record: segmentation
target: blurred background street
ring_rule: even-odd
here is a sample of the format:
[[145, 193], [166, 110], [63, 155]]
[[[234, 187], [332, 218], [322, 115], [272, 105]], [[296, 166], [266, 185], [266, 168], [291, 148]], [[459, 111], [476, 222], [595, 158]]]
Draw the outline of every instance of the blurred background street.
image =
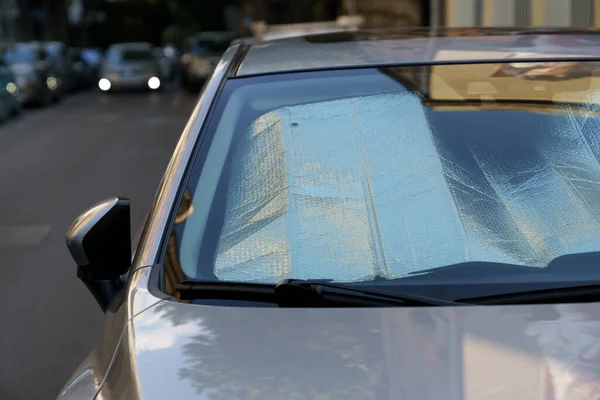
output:
[[30, 111], [27, 117], [8, 121], [0, 126], [0, 210], [0, 257], [4, 286], [0, 293], [3, 319], [0, 337], [0, 397], [4, 399], [45, 399], [54, 397], [74, 369], [88, 353], [101, 332], [103, 314], [85, 287], [76, 277], [73, 262], [66, 249], [64, 237], [67, 228], [80, 211], [100, 200], [115, 195], [128, 196], [132, 202], [133, 234], [137, 231], [149, 207], [158, 183], [197, 97], [178, 91], [155, 93], [134, 93], [117, 96], [104, 95], [94, 91], [75, 95], [50, 108]]

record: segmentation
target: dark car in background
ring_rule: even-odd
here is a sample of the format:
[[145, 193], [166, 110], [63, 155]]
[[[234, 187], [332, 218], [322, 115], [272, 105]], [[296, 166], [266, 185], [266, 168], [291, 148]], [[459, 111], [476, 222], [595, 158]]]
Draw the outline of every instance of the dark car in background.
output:
[[152, 45], [148, 43], [120, 43], [110, 46], [105, 55], [101, 70], [98, 86], [101, 90], [106, 92], [122, 89], [143, 89], [156, 90], [160, 88], [161, 84], [161, 75], [159, 65], [154, 53], [154, 49]]
[[21, 93], [16, 81], [16, 78], [10, 68], [6, 64], [1, 54], [0, 55], [0, 121], [8, 116], [16, 114], [20, 112], [22, 105], [21, 101], [22, 97]]
[[216, 65], [223, 53], [237, 36], [234, 32], [221, 31], [215, 32], [203, 32], [188, 38], [185, 42], [184, 51], [181, 57], [181, 79], [182, 85], [186, 90], [193, 91], [199, 90], [212, 73]]
[[176, 48], [171, 46], [167, 46], [163, 47], [156, 47], [153, 51], [159, 67], [161, 78], [167, 82], [174, 81], [179, 74], [179, 56], [178, 52]]
[[73, 91], [86, 89], [92, 87], [96, 82], [97, 76], [94, 67], [85, 60], [82, 55], [82, 50], [78, 48], [69, 48], [67, 51], [67, 66], [69, 73], [70, 86], [69, 89]]
[[71, 91], [74, 83], [72, 78], [72, 72], [70, 69], [68, 52], [68, 48], [65, 43], [58, 41], [43, 42], [44, 50], [49, 58], [55, 64], [58, 71], [58, 87], [57, 92], [64, 93]]
[[81, 56], [91, 70], [94, 75], [96, 80], [98, 79], [103, 59], [103, 51], [97, 48], [81, 48]]
[[60, 95], [60, 69], [52, 59], [48, 57], [43, 45], [39, 42], [22, 42], [3, 48], [3, 54], [5, 62], [9, 66], [15, 77], [17, 85], [20, 89], [23, 103], [28, 104], [34, 103], [45, 105], [50, 103], [59, 99]]

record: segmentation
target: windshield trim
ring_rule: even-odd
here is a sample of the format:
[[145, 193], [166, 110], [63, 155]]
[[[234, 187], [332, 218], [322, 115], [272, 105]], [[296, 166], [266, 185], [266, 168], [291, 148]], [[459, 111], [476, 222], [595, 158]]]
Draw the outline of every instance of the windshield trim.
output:
[[367, 64], [363, 64], [351, 63], [346, 65], [299, 67], [270, 71], [252, 72], [244, 73], [240, 72], [243, 67], [243, 62], [236, 68], [235, 73], [232, 79], [245, 78], [264, 76], [282, 75], [294, 73], [303, 73], [325, 71], [337, 71], [350, 70], [391, 68], [402, 67], [417, 67], [453, 65], [471, 65], [494, 64], [521, 63], [560, 62], [600, 62], [600, 56], [572, 56], [567, 57], [528, 57], [510, 58], [478, 59], [458, 60], [408, 61], [398, 62], [398, 61]]
[[220, 91], [229, 71], [239, 56], [241, 46], [237, 45], [231, 47], [223, 54], [194, 109], [187, 124], [182, 133], [173, 155], [168, 165], [164, 176], [159, 185], [154, 202], [149, 211], [147, 219], [141, 234], [138, 250], [136, 253], [132, 268], [132, 272], [140, 268], [155, 264], [164, 259], [171, 230], [179, 204], [183, 196], [183, 190], [192, 157], [196, 150], [198, 142], [215, 105], [218, 101]]

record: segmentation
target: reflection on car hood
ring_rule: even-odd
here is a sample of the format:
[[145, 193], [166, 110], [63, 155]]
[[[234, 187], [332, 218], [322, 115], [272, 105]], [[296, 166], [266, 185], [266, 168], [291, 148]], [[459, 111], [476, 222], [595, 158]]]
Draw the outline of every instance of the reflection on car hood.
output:
[[217, 307], [163, 302], [135, 317], [129, 327], [124, 345], [116, 358], [102, 391], [103, 398], [125, 398], [162, 399], [166, 398], [281, 399], [472, 399], [545, 399], [552, 392], [557, 400], [595, 400], [600, 387], [600, 304], [442, 308], [332, 309], [290, 309]]

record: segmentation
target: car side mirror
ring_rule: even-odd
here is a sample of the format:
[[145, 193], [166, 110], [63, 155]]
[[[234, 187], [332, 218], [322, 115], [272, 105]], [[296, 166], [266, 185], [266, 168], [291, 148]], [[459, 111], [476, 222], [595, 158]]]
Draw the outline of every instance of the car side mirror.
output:
[[67, 246], [77, 266], [77, 275], [86, 285], [102, 309], [106, 311], [110, 303], [120, 292], [124, 285], [124, 276], [128, 271], [131, 265], [131, 239], [130, 216], [130, 199], [120, 197], [105, 200], [96, 204], [81, 214], [68, 229], [66, 237]]

